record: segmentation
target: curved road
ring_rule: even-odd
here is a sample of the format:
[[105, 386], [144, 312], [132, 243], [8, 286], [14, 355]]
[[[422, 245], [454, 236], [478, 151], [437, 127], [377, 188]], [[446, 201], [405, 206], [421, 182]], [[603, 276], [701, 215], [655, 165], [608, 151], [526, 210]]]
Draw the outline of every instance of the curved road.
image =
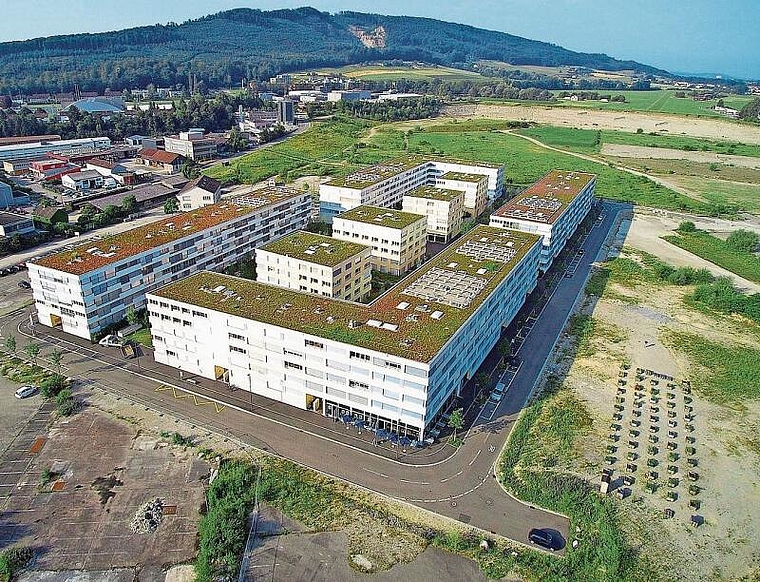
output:
[[114, 348], [102, 348], [39, 325], [30, 328], [28, 311], [19, 312], [0, 320], [0, 333], [32, 336], [43, 346], [43, 355], [55, 347], [65, 352], [64, 365], [67, 373], [82, 380], [86, 386], [119, 394], [135, 405], [146, 406], [184, 418], [196, 431], [201, 427], [221, 432], [241, 441], [376, 492], [402, 500], [484, 530], [524, 543], [529, 530], [534, 527], [553, 528], [568, 537], [569, 523], [566, 517], [526, 505], [505, 493], [494, 477], [494, 465], [520, 412], [541, 378], [544, 368], [585, 284], [593, 261], [601, 251], [607, 237], [624, 205], [605, 204], [604, 219], [595, 224], [583, 246], [585, 252], [574, 275], [560, 279], [552, 298], [530, 328], [519, 353], [522, 362], [497, 409], [485, 408], [466, 435], [463, 445], [456, 451], [445, 447], [404, 457], [397, 451], [368, 447], [366, 441], [341, 425], [293, 408], [245, 393], [233, 393], [205, 381], [196, 387], [180, 380], [177, 371], [152, 362], [125, 361], [115, 356]]

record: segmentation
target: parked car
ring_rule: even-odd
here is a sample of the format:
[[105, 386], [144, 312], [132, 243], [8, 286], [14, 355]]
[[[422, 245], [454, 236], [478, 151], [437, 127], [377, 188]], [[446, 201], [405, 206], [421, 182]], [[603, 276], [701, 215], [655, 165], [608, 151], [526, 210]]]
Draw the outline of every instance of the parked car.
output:
[[8, 275], [12, 273], [11, 272], [9, 269], [1, 269], [0, 272], [0, 277], [3, 277]]
[[37, 391], [37, 387], [30, 385], [22, 386], [15, 391], [15, 397], [19, 399], [23, 399], [28, 397], [32, 395]]
[[31, 287], [30, 283], [29, 282], [25, 280], [18, 281], [18, 287], [19, 287], [23, 289], [30, 289]]
[[528, 537], [529, 542], [549, 550], [551, 551], [555, 551], [558, 540], [549, 532], [542, 529], [535, 528], [530, 530]]
[[102, 338], [98, 343], [99, 345], [109, 347], [122, 347], [122, 340], [114, 334], [109, 334]]

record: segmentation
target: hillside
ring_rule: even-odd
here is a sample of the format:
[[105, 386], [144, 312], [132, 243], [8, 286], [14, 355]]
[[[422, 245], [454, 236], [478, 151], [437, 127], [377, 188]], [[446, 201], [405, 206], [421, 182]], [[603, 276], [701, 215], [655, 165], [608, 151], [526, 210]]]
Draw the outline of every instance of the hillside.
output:
[[96, 34], [77, 34], [0, 43], [0, 94], [70, 91], [76, 83], [83, 90], [123, 89], [153, 83], [160, 86], [186, 84], [189, 72], [210, 87], [236, 85], [243, 79], [265, 79], [279, 72], [326, 66], [337, 66], [381, 59], [413, 60], [467, 69], [478, 60], [491, 60], [524, 65], [572, 65], [611, 70], [631, 69], [649, 73], [665, 72], [631, 61], [620, 61], [603, 54], [576, 53], [555, 45], [497, 32], [431, 19], [343, 12], [335, 14], [324, 13], [311, 8], [265, 12], [251, 9], [235, 9], [179, 24], [172, 23]]

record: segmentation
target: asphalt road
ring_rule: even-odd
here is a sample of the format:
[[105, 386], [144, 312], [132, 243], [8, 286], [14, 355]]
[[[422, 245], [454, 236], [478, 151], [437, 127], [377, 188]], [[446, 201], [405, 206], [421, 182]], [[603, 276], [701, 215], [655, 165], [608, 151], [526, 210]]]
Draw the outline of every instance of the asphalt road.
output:
[[[244, 393], [231, 393], [209, 381], [194, 386], [180, 380], [175, 370], [157, 364], [148, 356], [137, 362], [124, 362], [113, 348], [102, 348], [38, 325], [33, 331], [29, 325], [28, 309], [0, 319], [0, 333], [31, 336], [33, 332], [44, 350], [40, 360], [55, 346], [64, 351], [64, 366], [68, 374], [82, 380], [86, 388], [107, 390], [133, 402], [184, 418], [196, 426], [219, 431], [241, 441], [366, 488], [413, 504], [470, 525], [523, 543], [532, 527], [552, 528], [568, 537], [569, 523], [567, 518], [520, 502], [507, 494], [493, 477], [494, 465], [521, 410], [537, 386], [545, 365], [583, 287], [591, 268], [618, 213], [624, 209], [622, 205], [606, 204], [603, 221], [595, 223], [586, 240], [574, 275], [560, 279], [551, 299], [530, 328], [518, 354], [522, 362], [498, 408], [485, 410], [466, 434], [463, 444], [456, 450], [445, 446], [428, 455], [405, 456], [398, 451], [372, 450], [365, 439], [316, 415]], [[30, 340], [19, 339], [20, 348]]]

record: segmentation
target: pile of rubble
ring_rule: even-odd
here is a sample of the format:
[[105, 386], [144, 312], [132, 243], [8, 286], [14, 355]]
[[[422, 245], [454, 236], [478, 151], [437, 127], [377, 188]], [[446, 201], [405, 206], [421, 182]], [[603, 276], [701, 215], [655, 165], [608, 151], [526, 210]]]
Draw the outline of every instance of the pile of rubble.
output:
[[130, 524], [130, 530], [134, 533], [151, 533], [155, 531], [162, 520], [163, 516], [163, 502], [159, 497], [144, 504], [138, 508], [133, 519]]

